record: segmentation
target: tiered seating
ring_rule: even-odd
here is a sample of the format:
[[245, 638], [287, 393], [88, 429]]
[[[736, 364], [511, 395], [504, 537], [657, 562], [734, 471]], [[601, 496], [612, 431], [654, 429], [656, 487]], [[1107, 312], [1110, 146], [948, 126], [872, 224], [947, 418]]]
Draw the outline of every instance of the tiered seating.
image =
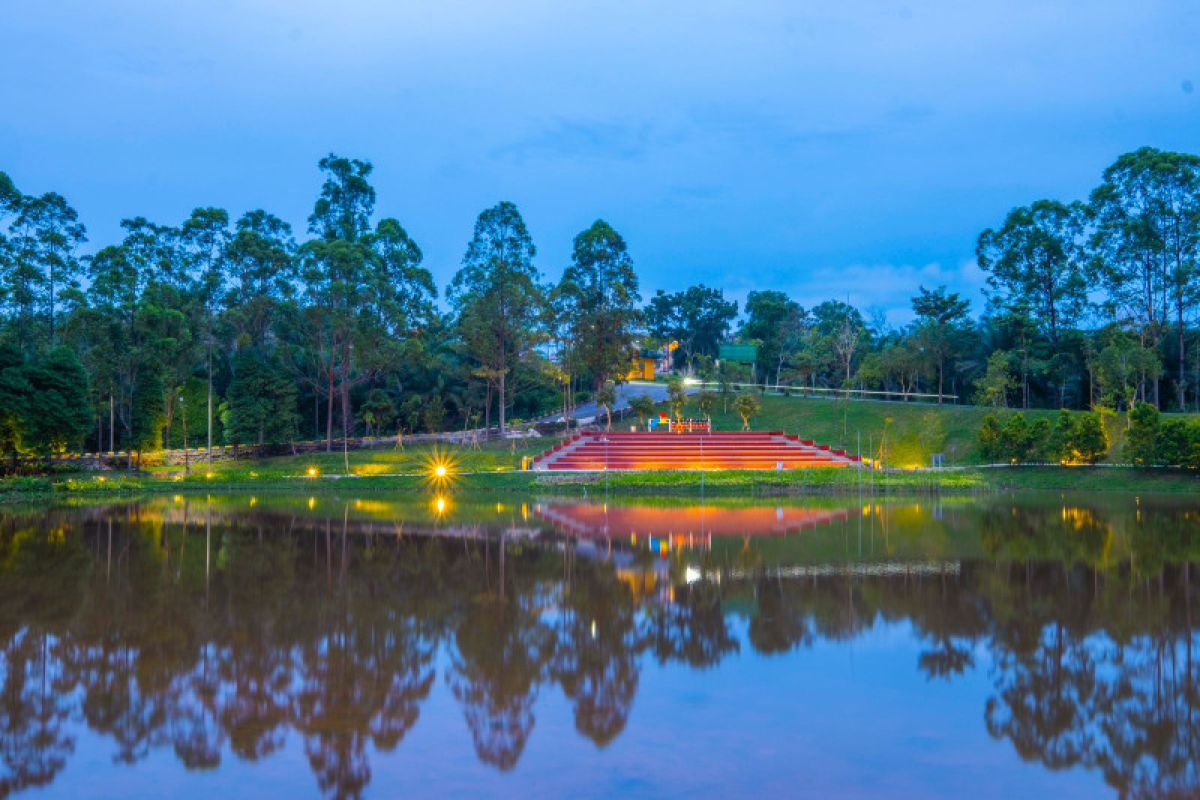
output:
[[706, 433], [628, 432], [609, 431], [578, 434], [535, 459], [532, 466], [536, 470], [706, 470], [729, 469], [760, 470], [857, 466], [858, 458], [779, 432], [728, 432]]

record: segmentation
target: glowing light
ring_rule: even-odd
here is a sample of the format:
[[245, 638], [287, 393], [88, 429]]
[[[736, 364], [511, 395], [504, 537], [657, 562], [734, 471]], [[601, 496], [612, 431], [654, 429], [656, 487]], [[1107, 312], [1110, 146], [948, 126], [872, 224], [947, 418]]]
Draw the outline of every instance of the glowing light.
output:
[[449, 487], [454, 481], [457, 470], [455, 460], [448, 454], [434, 448], [422, 457], [421, 461], [426, 483], [429, 487], [440, 491]]
[[183, 498], [182, 495], [177, 494], [173, 496], [173, 500], [175, 503], [179, 503], [183, 502]]
[[317, 501], [315, 497], [310, 496], [307, 502], [307, 506], [309, 510], [314, 510], [317, 505]]
[[435, 515], [439, 518], [443, 517], [448, 512], [450, 505], [449, 499], [445, 496], [440, 494], [434, 498], [432, 505], [432, 509]]
[[256, 497], [251, 496], [249, 500], [249, 505], [250, 507], [254, 507], [257, 505], [258, 501], [257, 497]]
[[103, 476], [97, 476], [95, 481], [102, 483], [106, 481], [106, 478]]
[[319, 474], [319, 469], [315, 466], [309, 466], [306, 471], [307, 476], [311, 478], [316, 478]]
[[210, 480], [214, 478], [215, 477], [215, 473], [211, 471], [209, 471], [205, 473], [205, 478]]

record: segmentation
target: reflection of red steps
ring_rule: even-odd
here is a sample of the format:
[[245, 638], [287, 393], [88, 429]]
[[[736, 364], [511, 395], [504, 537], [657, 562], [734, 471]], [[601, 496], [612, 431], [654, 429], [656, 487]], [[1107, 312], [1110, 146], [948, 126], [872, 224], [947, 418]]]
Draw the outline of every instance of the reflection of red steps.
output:
[[731, 469], [761, 470], [851, 466], [859, 464], [857, 457], [778, 432], [727, 432], [709, 433], [619, 432], [586, 432], [563, 442], [535, 459], [532, 468], [539, 470], [708, 470]]

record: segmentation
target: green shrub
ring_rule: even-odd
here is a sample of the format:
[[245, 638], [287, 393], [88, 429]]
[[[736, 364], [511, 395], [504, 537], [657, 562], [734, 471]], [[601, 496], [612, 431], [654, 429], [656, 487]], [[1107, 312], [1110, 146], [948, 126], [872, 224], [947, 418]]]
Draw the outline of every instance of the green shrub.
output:
[[1129, 411], [1129, 425], [1122, 453], [1123, 457], [1136, 466], [1149, 466], [1156, 462], [1156, 445], [1160, 424], [1160, 417], [1158, 409], [1152, 405], [1144, 402], [1136, 405]]
[[978, 443], [981, 456], [984, 461], [993, 462], [1002, 458], [1001, 439], [1002, 430], [998, 416], [994, 413], [988, 413], [983, 419], [978, 435]]
[[1066, 460], [1077, 463], [1094, 464], [1103, 459], [1109, 449], [1109, 438], [1099, 414], [1088, 412], [1079, 415], [1073, 427], [1068, 447], [1069, 453]]

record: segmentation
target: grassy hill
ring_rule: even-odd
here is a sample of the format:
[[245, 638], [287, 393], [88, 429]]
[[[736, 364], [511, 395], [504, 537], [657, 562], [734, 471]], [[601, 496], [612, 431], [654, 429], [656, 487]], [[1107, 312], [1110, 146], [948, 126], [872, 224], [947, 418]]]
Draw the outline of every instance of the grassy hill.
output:
[[[881, 440], [886, 443], [886, 463], [890, 466], [928, 466], [931, 453], [943, 452], [946, 466], [980, 463], [976, 435], [989, 409], [978, 406], [886, 401], [819, 399], [768, 395], [762, 398], [762, 412], [751, 421], [755, 430], [780, 430], [854, 453], [858, 452], [860, 435], [862, 454], [879, 453]], [[719, 398], [713, 416], [715, 430], [741, 430], [741, 419], [732, 409], [732, 398], [727, 412]], [[1119, 453], [1124, 437], [1123, 417], [1115, 417], [1109, 426], [1113, 453]], [[1040, 418], [1053, 419], [1059, 412], [1054, 410], [1031, 410], [1024, 412], [1031, 421]], [[701, 417], [693, 401], [686, 407], [685, 416]]]

